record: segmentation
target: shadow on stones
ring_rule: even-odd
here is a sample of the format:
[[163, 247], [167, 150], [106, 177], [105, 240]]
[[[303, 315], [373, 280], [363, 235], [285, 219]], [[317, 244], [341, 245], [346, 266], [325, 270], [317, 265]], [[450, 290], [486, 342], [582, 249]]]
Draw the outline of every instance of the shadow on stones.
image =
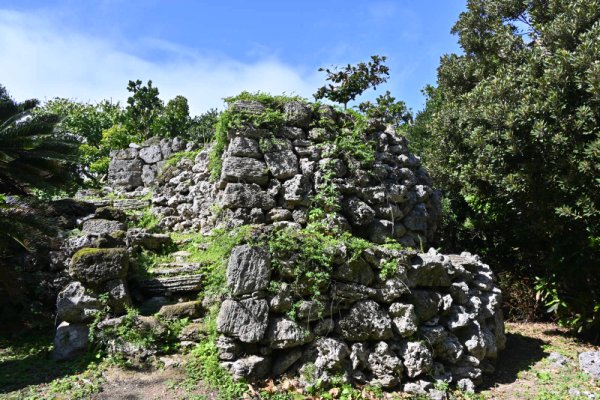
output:
[[0, 337], [0, 395], [22, 389], [28, 386], [48, 383], [56, 379], [83, 372], [93, 360], [93, 354], [88, 354], [75, 361], [61, 362], [53, 360], [51, 351], [52, 337], [47, 335], [40, 336], [39, 333], [23, 332], [21, 338], [8, 340], [4, 337]]
[[489, 375], [484, 377], [484, 382], [480, 389], [483, 390], [489, 389], [499, 384], [510, 384], [517, 380], [519, 372], [529, 370], [531, 366], [549, 355], [542, 347], [548, 343], [540, 339], [534, 338], [517, 333], [506, 333], [507, 339], [506, 348], [499, 353], [496, 364], [496, 370], [494, 374]]

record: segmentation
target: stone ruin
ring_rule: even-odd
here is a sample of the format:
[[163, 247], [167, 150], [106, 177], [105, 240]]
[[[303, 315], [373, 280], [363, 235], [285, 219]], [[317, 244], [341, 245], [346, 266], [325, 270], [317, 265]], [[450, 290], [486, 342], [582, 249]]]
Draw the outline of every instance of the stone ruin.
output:
[[[426, 394], [439, 379], [470, 389], [482, 381], [482, 374], [493, 372], [497, 352], [503, 349], [505, 341], [500, 292], [491, 269], [473, 254], [443, 255], [434, 250], [422, 251], [433, 238], [440, 212], [440, 197], [418, 158], [410, 153], [405, 139], [375, 120], [368, 120], [355, 142], [369, 145], [373, 156], [367, 164], [347, 146], [341, 151], [339, 139], [352, 134], [353, 118], [326, 105], [314, 106], [293, 100], [278, 107], [285, 123], [275, 128], [244, 122], [228, 129], [219, 178], [212, 180], [209, 164], [210, 147], [199, 152], [193, 160], [185, 158], [168, 167], [163, 163], [176, 148], [192, 150], [191, 144], [160, 142], [114, 152], [109, 175], [109, 184], [126, 194], [144, 192], [144, 187], [153, 186], [152, 198], [147, 200], [165, 230], [189, 230], [207, 232], [218, 226], [227, 229], [250, 224], [267, 232], [303, 230], [309, 223], [311, 211], [325, 208], [324, 222], [339, 232], [347, 232], [373, 243], [357, 257], [342, 245], [332, 250], [331, 280], [318, 296], [294, 290], [296, 277], [284, 268], [274, 268], [276, 257], [265, 244], [244, 243], [233, 249], [227, 268], [227, 296], [221, 299], [217, 325], [221, 335], [216, 343], [222, 365], [236, 378], [257, 379], [299, 375], [307, 386], [317, 376], [325, 383], [334, 377], [350, 382]], [[192, 274], [183, 263], [162, 270], [176, 272], [141, 281], [127, 274], [127, 253], [134, 246], [157, 246], [169, 242], [168, 236], [126, 229], [123, 217], [101, 210], [86, 221], [88, 235], [77, 246], [72, 244], [63, 260], [74, 280], [58, 297], [60, 341], [74, 341], [80, 333], [60, 326], [85, 326], [101, 292], [108, 292], [112, 316], [122, 314], [124, 305], [131, 304], [129, 285], [135, 290], [134, 302], [142, 303], [168, 297], [184, 301], [188, 315], [200, 315], [201, 305], [193, 300], [202, 289], [202, 276]], [[246, 122], [268, 110], [267, 106], [257, 101], [235, 101], [228, 111], [246, 117]], [[76, 250], [85, 247], [110, 247], [100, 251]], [[117, 231], [125, 232], [107, 239], [106, 234]], [[389, 243], [405, 246], [402, 251]], [[392, 265], [393, 273], [382, 273]]]

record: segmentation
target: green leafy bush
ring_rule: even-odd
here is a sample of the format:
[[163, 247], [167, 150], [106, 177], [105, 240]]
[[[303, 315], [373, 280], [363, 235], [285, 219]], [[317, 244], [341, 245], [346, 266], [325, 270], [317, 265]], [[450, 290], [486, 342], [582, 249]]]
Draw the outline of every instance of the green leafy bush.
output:
[[600, 4], [593, 0], [535, 2], [531, 1], [470, 0], [453, 29], [464, 51], [462, 55], [451, 54], [443, 57], [438, 72], [438, 88], [427, 88], [428, 99], [425, 111], [418, 116], [410, 135], [417, 153], [421, 153], [437, 187], [442, 188], [453, 215], [447, 219], [441, 233], [447, 237], [445, 244], [451, 250], [473, 249], [495, 265], [498, 271], [508, 270], [529, 277], [540, 276], [538, 290], [549, 302], [549, 309], [560, 321], [576, 330], [599, 333], [600, 275], [600, 195], [600, 93], [599, 68]]

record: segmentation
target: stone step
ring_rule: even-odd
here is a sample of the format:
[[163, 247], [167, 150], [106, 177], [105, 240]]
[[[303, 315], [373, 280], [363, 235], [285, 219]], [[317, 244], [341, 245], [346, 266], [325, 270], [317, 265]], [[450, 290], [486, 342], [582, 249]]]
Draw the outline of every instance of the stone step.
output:
[[204, 275], [182, 275], [184, 276], [162, 277], [149, 279], [138, 281], [137, 286], [141, 291], [151, 295], [160, 295], [167, 296], [176, 293], [187, 293], [200, 291]]
[[139, 199], [116, 199], [112, 201], [112, 206], [119, 209], [124, 210], [139, 210], [147, 208], [151, 204], [149, 199], [145, 200]]
[[191, 254], [190, 252], [183, 250], [179, 250], [181, 251], [177, 251], [170, 254], [174, 259], [176, 263], [183, 263]]
[[201, 266], [201, 263], [162, 263], [157, 266], [159, 267], [149, 272], [155, 276], [167, 276], [180, 275], [185, 273], [194, 272], [198, 270]]

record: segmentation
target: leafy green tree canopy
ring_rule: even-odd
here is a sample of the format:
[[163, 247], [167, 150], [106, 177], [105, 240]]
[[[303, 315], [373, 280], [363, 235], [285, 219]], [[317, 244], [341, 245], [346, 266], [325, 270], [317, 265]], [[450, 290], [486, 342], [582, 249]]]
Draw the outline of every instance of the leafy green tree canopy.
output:
[[582, 329], [600, 327], [600, 156], [600, 3], [596, 0], [470, 0], [452, 31], [457, 34], [464, 54], [443, 56], [438, 71], [438, 88], [428, 88], [429, 98], [426, 109], [417, 119], [413, 133], [424, 159], [438, 186], [444, 189], [456, 218], [454, 226], [447, 230], [463, 236], [456, 245], [476, 245], [476, 249], [501, 263], [504, 269], [522, 269], [540, 278], [538, 288], [552, 311], [573, 328]]
[[377, 86], [387, 81], [389, 74], [389, 68], [384, 64], [387, 58], [385, 56], [373, 55], [368, 63], [362, 62], [356, 65], [348, 65], [342, 69], [336, 66], [329, 68], [319, 68], [319, 71], [327, 73], [326, 80], [332, 82], [318, 89], [314, 96], [316, 100], [326, 98], [337, 103], [343, 104], [345, 110], [347, 108], [347, 104], [365, 91], [370, 88], [376, 89]]
[[127, 105], [125, 119], [127, 127], [132, 131], [141, 135], [142, 139], [146, 139], [152, 135], [152, 131], [164, 108], [162, 100], [158, 97], [159, 93], [158, 88], [152, 86], [152, 82], [150, 79], [145, 87], [140, 80], [133, 81], [129, 80], [127, 90], [133, 94], [127, 100]]
[[78, 143], [75, 136], [62, 133], [54, 128], [60, 119], [57, 115], [47, 114], [38, 115], [32, 114], [32, 110], [37, 106], [38, 100], [29, 100], [19, 103], [11, 98], [4, 87], [0, 85], [0, 193], [11, 195], [23, 195], [30, 194], [33, 189], [50, 190], [65, 190], [72, 189], [74, 184], [78, 181]]

